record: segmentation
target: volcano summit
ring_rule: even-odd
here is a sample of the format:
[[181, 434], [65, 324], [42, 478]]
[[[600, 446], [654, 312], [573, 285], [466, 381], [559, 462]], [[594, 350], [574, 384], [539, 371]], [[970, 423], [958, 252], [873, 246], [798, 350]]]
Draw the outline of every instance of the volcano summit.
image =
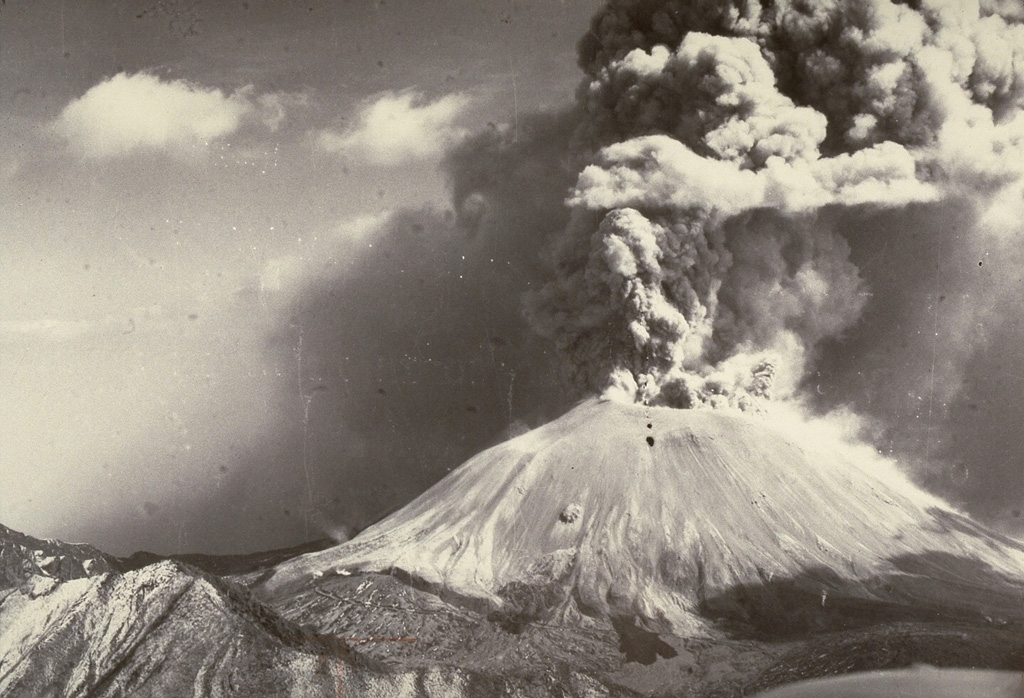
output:
[[[934, 497], [909, 484], [887, 461], [833, 439], [816, 440], [770, 424], [764, 417], [722, 410], [682, 410], [589, 399], [553, 422], [479, 454], [401, 510], [346, 544], [285, 562], [256, 588], [271, 604], [325, 577], [374, 572], [394, 575], [446, 598], [485, 605], [498, 617], [520, 622], [555, 620], [586, 625], [597, 620], [635, 622], [647, 630], [696, 637], [713, 635], [714, 619], [729, 618], [775, 632], [800, 626], [824, 627], [837, 615], [899, 610], [953, 615], [1021, 614], [1015, 585], [1024, 583], [1024, 546], [984, 530]], [[975, 583], [992, 580], [991, 596], [973, 593]]]

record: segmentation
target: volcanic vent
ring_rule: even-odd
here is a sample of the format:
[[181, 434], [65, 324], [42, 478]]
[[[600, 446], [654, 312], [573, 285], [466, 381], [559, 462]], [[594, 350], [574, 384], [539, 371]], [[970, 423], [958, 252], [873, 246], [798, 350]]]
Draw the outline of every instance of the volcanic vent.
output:
[[[760, 418], [724, 410], [685, 410], [589, 399], [553, 422], [477, 455], [400, 511], [343, 545], [286, 562], [263, 583], [261, 595], [284, 597], [326, 575], [372, 572], [391, 573], [444, 595], [488, 603], [499, 615], [586, 622], [588, 618], [634, 618], [649, 629], [700, 636], [709, 630], [709, 617], [720, 614], [757, 615], [780, 603], [782, 590], [823, 609], [839, 600], [891, 604], [912, 601], [917, 608], [965, 607], [964, 580], [942, 564], [927, 565], [929, 560], [959, 560], [999, 578], [1019, 580], [1024, 569], [1024, 548], [985, 532], [935, 498], [908, 484], [885, 462], [831, 441], [801, 438]], [[740, 589], [761, 589], [745, 608]]]

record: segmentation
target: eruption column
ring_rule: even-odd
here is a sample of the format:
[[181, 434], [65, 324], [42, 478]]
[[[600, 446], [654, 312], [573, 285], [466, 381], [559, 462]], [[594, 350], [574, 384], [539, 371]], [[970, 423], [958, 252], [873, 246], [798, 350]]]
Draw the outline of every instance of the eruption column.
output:
[[611, 2], [596, 18], [580, 46], [580, 62], [587, 75], [578, 93], [584, 117], [574, 137], [581, 169], [568, 201], [572, 220], [553, 251], [555, 278], [527, 298], [527, 312], [535, 329], [554, 340], [566, 358], [570, 376], [583, 394], [613, 390], [631, 399], [682, 407], [727, 404], [747, 409], [772, 393], [786, 395], [795, 389], [818, 343], [854, 325], [867, 297], [848, 248], [830, 221], [848, 207], [898, 208], [912, 203], [958, 199], [982, 213], [989, 226], [970, 235], [1018, 232], [1007, 216], [993, 216], [1010, 202], [1020, 210], [1024, 133], [1024, 25], [1008, 3], [924, 2], [916, 8], [883, 0], [814, 3]]

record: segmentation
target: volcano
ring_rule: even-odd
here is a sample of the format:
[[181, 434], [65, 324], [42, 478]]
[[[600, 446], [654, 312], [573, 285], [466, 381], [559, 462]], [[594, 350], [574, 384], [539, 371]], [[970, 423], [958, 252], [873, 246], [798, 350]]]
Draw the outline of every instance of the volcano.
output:
[[[983, 528], [899, 475], [891, 463], [810, 423], [713, 409], [682, 410], [590, 398], [546, 425], [478, 454], [398, 512], [341, 545], [292, 557], [297, 549], [233, 559], [188, 556], [224, 577], [176, 560], [101, 558], [95, 549], [35, 539], [0, 528], [12, 576], [0, 590], [0, 694], [29, 695], [57, 686], [55, 695], [228, 695], [254, 690], [265, 695], [504, 696], [636, 698], [640, 696], [741, 696], [804, 679], [862, 670], [900, 668], [914, 663], [1011, 671], [1010, 680], [1024, 670], [1023, 545]], [[95, 561], [77, 566], [50, 561], [84, 557]]]
[[610, 621], [685, 637], [709, 637], [718, 632], [724, 619], [771, 632], [849, 623], [850, 617], [1020, 617], [1019, 585], [1024, 579], [1024, 546], [987, 530], [940, 500], [920, 490], [869, 449], [787, 426], [763, 416], [724, 410], [682, 410], [590, 398], [550, 423], [478, 454], [405, 507], [345, 544], [285, 561], [255, 587], [272, 605], [330, 577], [384, 573], [459, 604], [481, 607], [512, 625], [551, 620], [583, 626]]

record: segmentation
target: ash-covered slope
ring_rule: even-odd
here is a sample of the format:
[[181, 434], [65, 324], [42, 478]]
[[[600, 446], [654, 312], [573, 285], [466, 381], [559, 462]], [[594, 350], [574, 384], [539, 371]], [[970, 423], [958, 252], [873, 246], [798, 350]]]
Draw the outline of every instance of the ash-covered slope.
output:
[[910, 614], [1023, 616], [1018, 591], [1024, 572], [1024, 550], [1019, 543], [990, 533], [900, 477], [884, 462], [827, 441], [815, 442], [756, 417], [710, 410], [681, 410], [590, 400], [547, 425], [479, 454], [407, 506], [346, 544], [286, 561], [257, 587], [257, 593], [273, 603], [327, 575], [366, 572], [389, 572], [444, 595], [485, 602], [510, 617], [635, 618], [650, 629], [688, 635], [705, 635], [712, 617], [732, 617], [749, 622], [793, 622], [801, 608], [816, 614], [882, 604], [894, 619]]
[[61, 695], [117, 696], [126, 695], [215, 695], [247, 694], [286, 695], [295, 688], [305, 695], [333, 695], [334, 678], [343, 660], [320, 653], [291, 625], [276, 618], [244, 594], [178, 563], [167, 561], [122, 575], [113, 573], [65, 582], [42, 578], [7, 593], [0, 602], [0, 696]]
[[[37, 576], [30, 583], [0, 593], [0, 696], [15, 698], [44, 696], [137, 697], [193, 696], [204, 698], [223, 696], [293, 696], [335, 698], [342, 695], [372, 698], [425, 698], [518, 695], [516, 686], [498, 679], [472, 675], [457, 669], [435, 667], [415, 671], [380, 666], [352, 654], [343, 639], [310, 635], [260, 604], [241, 588], [174, 561], [165, 561], [121, 575], [115, 572], [65, 582]], [[546, 691], [523, 694], [548, 697]]]
[[136, 698], [258, 696], [273, 697], [460, 698], [519, 696], [526, 698], [595, 698], [634, 695], [624, 688], [610, 689], [580, 672], [565, 672], [558, 684], [521, 676], [506, 676], [435, 664], [381, 663], [349, 649], [366, 638], [314, 634], [276, 614], [243, 588], [177, 561], [166, 560], [122, 574], [115, 571], [64, 581], [52, 576], [32, 575], [26, 583], [0, 590], [0, 696], [7, 698], [66, 697], [115, 698], [128, 695]]

